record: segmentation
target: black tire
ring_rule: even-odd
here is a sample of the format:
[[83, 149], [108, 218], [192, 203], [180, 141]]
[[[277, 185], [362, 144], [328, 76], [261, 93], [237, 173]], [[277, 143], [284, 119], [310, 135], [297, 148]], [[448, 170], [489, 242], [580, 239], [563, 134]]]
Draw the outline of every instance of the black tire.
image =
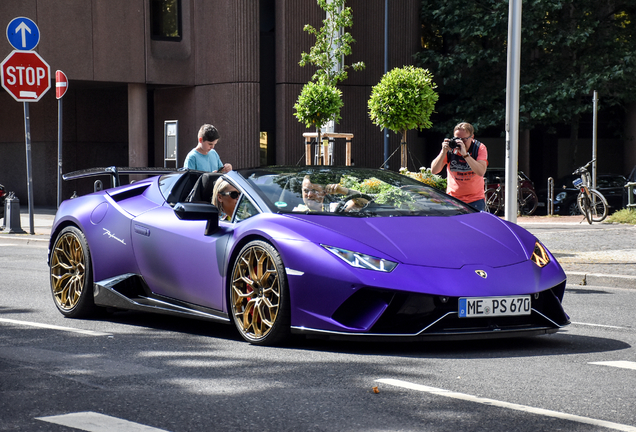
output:
[[571, 216], [575, 216], [582, 215], [582, 211], [578, 203], [578, 199], [575, 199], [575, 200], [571, 202], [568, 208], [568, 212], [567, 214]]
[[261, 240], [256, 240], [244, 245], [233, 264], [229, 286], [229, 310], [234, 323], [242, 337], [253, 345], [277, 345], [288, 339], [290, 335], [290, 300], [285, 268], [278, 252], [271, 244]]
[[[590, 189], [591, 200], [588, 199], [590, 210], [590, 217], [593, 222], [601, 222], [607, 217], [608, 211], [608, 206], [604, 196], [597, 191]], [[582, 195], [581, 193], [576, 202], [580, 202]]]
[[592, 218], [592, 210], [590, 200], [585, 193], [580, 193], [577, 198], [577, 204], [580, 210], [590, 225], [593, 221]]
[[496, 215], [500, 213], [502, 209], [502, 205], [500, 197], [496, 188], [491, 188], [486, 190], [485, 195], [485, 211], [489, 212]]
[[519, 198], [519, 212], [523, 215], [532, 215], [536, 210], [538, 206], [538, 198], [536, 194], [533, 190], [526, 188], [521, 188]]
[[91, 256], [84, 234], [77, 228], [72, 225], [63, 229], [57, 236], [52, 248], [50, 259], [50, 285], [55, 305], [64, 316], [71, 318], [87, 317], [94, 314], [98, 309], [94, 304]]

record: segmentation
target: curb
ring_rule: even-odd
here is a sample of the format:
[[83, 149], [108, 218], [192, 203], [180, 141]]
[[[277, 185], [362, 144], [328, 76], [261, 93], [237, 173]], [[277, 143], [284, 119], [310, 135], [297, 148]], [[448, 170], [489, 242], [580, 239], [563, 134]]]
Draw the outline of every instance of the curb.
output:
[[636, 289], [636, 276], [622, 275], [615, 275], [599, 274], [580, 272], [566, 272], [568, 284], [573, 284], [581, 286], [589, 286], [604, 287], [619, 288]]

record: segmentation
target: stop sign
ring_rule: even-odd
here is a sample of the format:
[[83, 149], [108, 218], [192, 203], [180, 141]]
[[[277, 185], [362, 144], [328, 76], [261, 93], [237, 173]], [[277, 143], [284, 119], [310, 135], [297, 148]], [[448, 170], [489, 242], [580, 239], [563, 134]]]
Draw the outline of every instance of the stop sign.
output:
[[27, 102], [37, 102], [51, 88], [50, 75], [50, 67], [40, 56], [36, 51], [19, 51], [15, 50], [4, 59], [0, 67], [0, 72], [2, 76], [2, 87], [6, 89], [13, 97], [16, 101]]

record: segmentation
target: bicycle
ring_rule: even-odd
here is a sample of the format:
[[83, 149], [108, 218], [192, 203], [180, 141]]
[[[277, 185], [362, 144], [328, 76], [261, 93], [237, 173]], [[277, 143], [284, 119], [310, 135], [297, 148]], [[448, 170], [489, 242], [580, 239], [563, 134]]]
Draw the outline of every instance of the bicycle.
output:
[[[503, 213], [505, 209], [505, 188], [500, 177], [494, 177], [498, 181], [497, 188], [490, 188], [485, 191], [486, 211], [498, 215]], [[538, 198], [535, 192], [531, 189], [524, 187], [518, 187], [517, 190], [518, 215], [531, 215], [535, 212], [538, 205]], [[518, 177], [518, 186], [520, 186], [522, 179]]]
[[577, 203], [579, 209], [589, 224], [602, 221], [607, 217], [608, 207], [607, 201], [603, 195], [595, 189], [591, 188], [591, 176], [588, 167], [597, 159], [593, 159], [585, 165], [576, 170], [571, 174], [580, 176], [573, 180], [573, 184], [575, 188], [579, 189], [579, 193], [577, 197]]

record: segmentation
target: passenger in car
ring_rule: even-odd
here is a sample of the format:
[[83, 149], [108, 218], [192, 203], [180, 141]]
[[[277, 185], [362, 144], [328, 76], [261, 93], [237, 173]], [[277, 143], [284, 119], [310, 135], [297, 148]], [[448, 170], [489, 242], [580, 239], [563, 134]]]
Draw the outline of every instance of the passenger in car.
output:
[[237, 203], [241, 193], [232, 185], [224, 179], [221, 179], [215, 182], [212, 198], [212, 204], [218, 208], [219, 212], [219, 219], [229, 221], [231, 220]]

